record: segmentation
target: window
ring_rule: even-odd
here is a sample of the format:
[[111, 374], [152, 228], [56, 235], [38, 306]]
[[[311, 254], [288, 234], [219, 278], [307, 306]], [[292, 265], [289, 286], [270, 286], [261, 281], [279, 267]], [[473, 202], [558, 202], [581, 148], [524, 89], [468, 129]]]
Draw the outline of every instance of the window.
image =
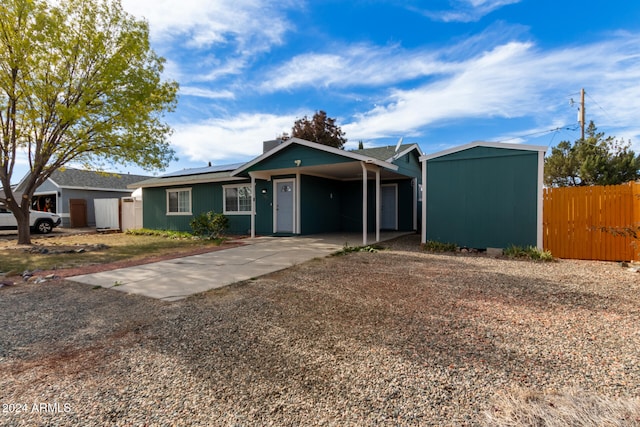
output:
[[224, 186], [224, 213], [228, 214], [251, 213], [251, 186], [244, 184], [239, 185]]
[[167, 215], [191, 215], [191, 188], [185, 188], [181, 189], [173, 189], [167, 190]]

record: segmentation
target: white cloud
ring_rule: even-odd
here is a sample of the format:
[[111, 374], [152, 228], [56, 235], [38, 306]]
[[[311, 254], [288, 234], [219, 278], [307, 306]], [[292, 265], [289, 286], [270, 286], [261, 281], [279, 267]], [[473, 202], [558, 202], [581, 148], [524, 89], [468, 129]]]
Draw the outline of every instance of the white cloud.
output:
[[171, 139], [174, 146], [179, 152], [181, 156], [186, 156], [189, 160], [202, 162], [211, 161], [215, 163], [234, 162], [251, 158], [262, 152], [262, 142], [276, 137], [285, 132], [290, 132], [292, 125], [299, 116], [294, 115], [286, 116], [280, 116], [269, 114], [247, 114], [243, 113], [236, 116], [212, 119], [196, 123], [175, 126], [175, 132]]
[[271, 45], [280, 43], [289, 23], [281, 11], [292, 4], [287, 2], [273, 2], [266, 0], [181, 0], [178, 4], [173, 0], [123, 0], [123, 8], [136, 16], [146, 18], [150, 23], [152, 37], [157, 40], [170, 39], [177, 36], [187, 38], [187, 45], [193, 47], [206, 47], [214, 44], [237, 43], [240, 49], [250, 50], [266, 48]]
[[189, 86], [180, 86], [180, 95], [187, 96], [191, 96], [204, 98], [211, 99], [234, 99], [235, 97], [233, 92], [227, 90], [217, 91], [201, 88]]
[[355, 86], [379, 86], [431, 75], [448, 73], [458, 68], [455, 63], [446, 63], [437, 59], [437, 55], [433, 52], [423, 51], [407, 52], [396, 46], [384, 48], [360, 45], [344, 49], [339, 53], [312, 53], [297, 55], [286, 63], [269, 72], [265, 81], [261, 86], [264, 91], [288, 90], [305, 86], [334, 86], [338, 87]]
[[446, 22], [474, 22], [479, 20], [483, 17], [500, 8], [512, 4], [518, 3], [522, 0], [456, 0], [453, 5], [453, 9], [443, 11], [423, 10], [421, 13], [434, 20]]
[[[530, 43], [507, 43], [449, 68], [459, 70], [436, 81], [429, 81], [408, 90], [396, 90], [368, 111], [354, 116], [356, 120], [343, 127], [351, 139], [371, 139], [389, 137], [402, 132], [420, 134], [420, 129], [449, 121], [470, 118], [491, 118], [534, 117], [542, 123], [552, 122], [561, 114], [569, 124], [575, 121], [575, 113], [568, 108], [560, 109], [553, 102], [565, 98], [568, 93], [579, 90], [582, 85], [597, 94], [604, 109], [615, 112], [621, 123], [634, 123], [633, 112], [640, 108], [640, 89], [636, 88], [640, 75], [640, 53], [637, 48], [640, 36], [634, 35], [598, 43], [542, 53]], [[596, 123], [604, 116], [594, 111]], [[626, 107], [620, 106], [623, 99]]]

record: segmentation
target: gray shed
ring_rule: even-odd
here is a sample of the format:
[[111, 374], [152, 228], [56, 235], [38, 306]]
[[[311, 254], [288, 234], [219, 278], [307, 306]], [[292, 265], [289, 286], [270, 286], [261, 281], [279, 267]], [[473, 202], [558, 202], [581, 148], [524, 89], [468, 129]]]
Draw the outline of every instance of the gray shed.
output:
[[516, 144], [476, 142], [421, 157], [423, 178], [422, 231], [422, 242], [429, 240], [455, 244], [461, 247], [484, 249], [489, 248], [503, 248], [513, 245], [542, 247], [542, 215], [544, 155], [547, 147]]
[[[109, 173], [68, 168], [55, 170], [47, 181], [36, 189], [32, 202], [32, 210], [48, 211], [59, 214], [62, 218], [62, 227], [84, 227], [96, 225], [94, 205], [94, 199], [120, 198], [126, 196], [130, 196], [133, 190], [126, 186], [151, 178], [147, 176], [125, 174]], [[26, 175], [16, 187], [14, 193], [21, 194]]]

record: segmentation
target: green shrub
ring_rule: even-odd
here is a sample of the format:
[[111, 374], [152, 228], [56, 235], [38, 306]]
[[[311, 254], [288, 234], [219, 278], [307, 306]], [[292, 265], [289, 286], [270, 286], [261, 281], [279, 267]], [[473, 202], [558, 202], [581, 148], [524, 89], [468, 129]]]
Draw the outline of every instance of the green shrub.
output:
[[193, 231], [193, 234], [200, 237], [208, 239], [217, 239], [221, 238], [229, 227], [229, 220], [225, 215], [211, 211], [202, 213], [195, 217], [190, 221], [190, 225]]
[[422, 245], [423, 249], [430, 252], [456, 252], [458, 248], [457, 248], [456, 244], [452, 243], [446, 243], [430, 240]]

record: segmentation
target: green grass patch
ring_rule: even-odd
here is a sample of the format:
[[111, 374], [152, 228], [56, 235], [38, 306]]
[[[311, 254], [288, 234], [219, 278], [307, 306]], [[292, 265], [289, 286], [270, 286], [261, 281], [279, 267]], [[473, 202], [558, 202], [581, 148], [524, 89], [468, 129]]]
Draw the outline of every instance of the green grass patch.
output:
[[126, 231], [125, 234], [137, 236], [154, 236], [166, 238], [171, 239], [196, 239], [197, 237], [192, 234], [188, 232], [168, 230], [157, 230], [141, 228], [142, 229], [131, 229]]
[[553, 261], [553, 257], [550, 251], [545, 251], [533, 246], [528, 246], [524, 247], [515, 245], [511, 245], [503, 250], [504, 255], [510, 258], [529, 259], [539, 261]]
[[441, 242], [432, 240], [428, 240], [427, 242], [422, 245], [423, 249], [426, 251], [439, 253], [450, 252], [457, 252], [458, 249], [456, 244], [452, 243]]
[[202, 247], [218, 246], [222, 243], [222, 239], [213, 240], [188, 238], [180, 235], [190, 233], [162, 232], [146, 234], [142, 233], [87, 234], [70, 236], [51, 237], [44, 239], [34, 239], [32, 246], [26, 247], [17, 246], [15, 242], [6, 244], [0, 247], [0, 272], [19, 274], [26, 270], [48, 270], [80, 267], [90, 265], [110, 263], [125, 260], [138, 260], [156, 256], [177, 255], [182, 251], [186, 253]]
[[346, 242], [342, 249], [332, 254], [334, 256], [341, 256], [356, 252], [363, 252], [376, 253], [377, 251], [386, 249], [382, 246], [378, 245], [354, 246], [350, 246]]

